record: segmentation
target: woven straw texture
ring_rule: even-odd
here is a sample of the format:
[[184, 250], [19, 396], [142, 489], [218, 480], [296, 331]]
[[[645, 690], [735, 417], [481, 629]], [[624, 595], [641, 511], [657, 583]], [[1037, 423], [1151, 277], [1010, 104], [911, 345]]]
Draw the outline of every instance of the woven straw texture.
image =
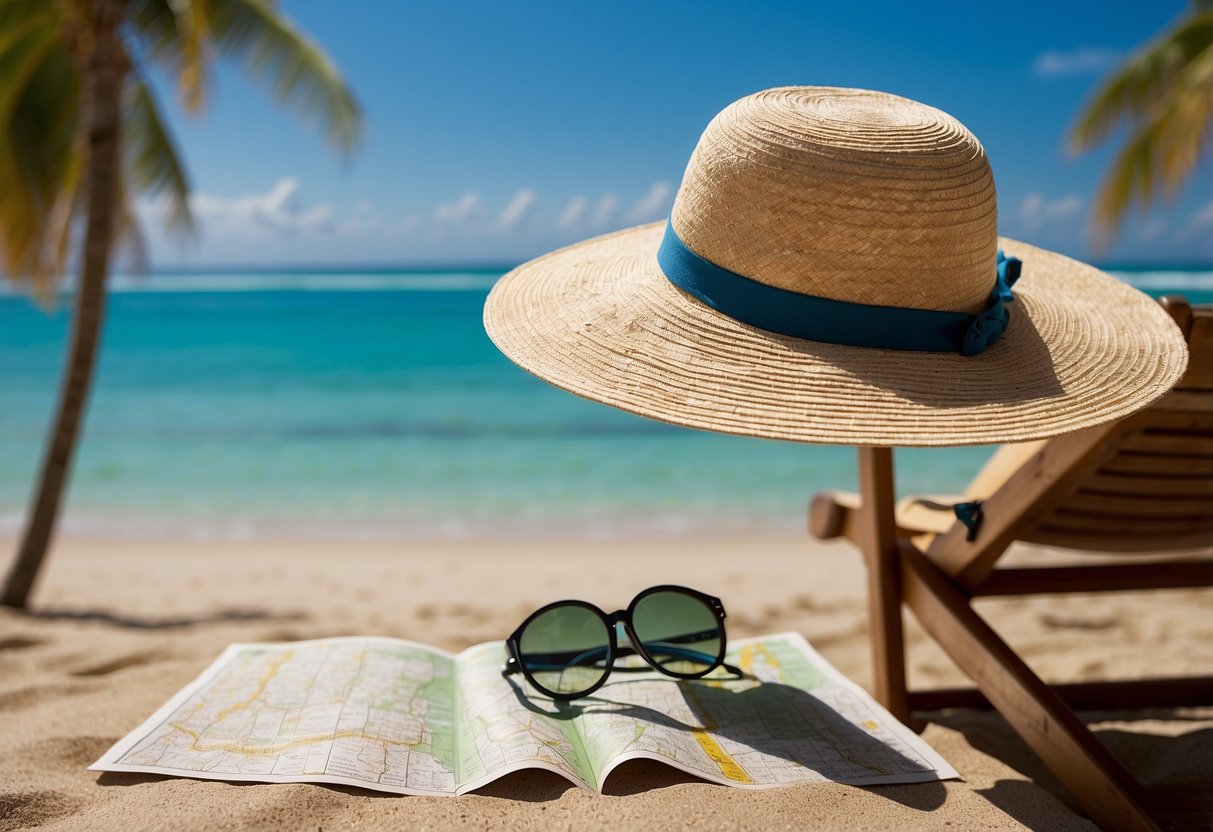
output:
[[1180, 378], [1188, 360], [1182, 334], [1156, 302], [1092, 267], [1023, 243], [997, 238], [993, 183], [984, 151], [964, 126], [937, 110], [885, 94], [823, 88], [769, 90], [731, 105], [708, 126], [689, 164], [671, 219], [686, 245], [713, 262], [780, 288], [849, 301], [969, 312], [981, 307], [990, 291], [997, 247], [1024, 261], [1008, 330], [999, 343], [977, 356], [843, 346], [783, 336], [737, 322], [670, 285], [655, 260], [665, 223], [633, 228], [570, 246], [523, 265], [498, 281], [485, 304], [485, 327], [495, 344], [518, 365], [562, 389], [636, 414], [694, 428], [767, 438], [845, 445], [936, 446], [1021, 441], [1058, 435], [1123, 417], [1157, 400]]
[[785, 88], [765, 91], [732, 104], [711, 121], [692, 155], [671, 215], [675, 231], [688, 247], [716, 265], [779, 288], [855, 303], [968, 312], [980, 311], [990, 291], [997, 233], [996, 197], [989, 163], [977, 139], [954, 118], [932, 107], [884, 93], [836, 88]]

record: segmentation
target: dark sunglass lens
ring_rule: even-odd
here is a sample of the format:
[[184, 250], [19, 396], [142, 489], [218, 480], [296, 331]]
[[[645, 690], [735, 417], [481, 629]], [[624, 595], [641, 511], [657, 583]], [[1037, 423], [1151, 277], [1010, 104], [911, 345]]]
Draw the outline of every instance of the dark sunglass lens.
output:
[[650, 659], [665, 672], [681, 676], [696, 676], [705, 674], [719, 663], [724, 636], [722, 623], [715, 612], [702, 600], [682, 592], [663, 590], [649, 594], [636, 603], [632, 616], [632, 626]]
[[530, 621], [520, 636], [519, 647], [521, 663], [534, 682], [548, 692], [564, 695], [575, 695], [592, 689], [608, 672], [606, 664], [610, 651], [610, 634], [606, 624], [594, 610], [578, 605], [567, 605], [553, 608], [538, 615]]

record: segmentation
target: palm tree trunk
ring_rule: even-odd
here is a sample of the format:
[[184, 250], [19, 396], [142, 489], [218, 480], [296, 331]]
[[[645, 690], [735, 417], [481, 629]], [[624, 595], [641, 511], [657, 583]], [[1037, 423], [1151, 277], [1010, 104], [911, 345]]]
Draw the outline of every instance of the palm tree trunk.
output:
[[115, 231], [116, 207], [120, 181], [120, 129], [122, 81], [126, 66], [118, 32], [126, 0], [91, 0], [82, 4], [89, 30], [89, 46], [83, 56], [82, 127], [85, 135], [87, 175], [86, 229], [78, 275], [72, 336], [53, 426], [45, 452], [35, 497], [18, 553], [0, 592], [0, 604], [24, 609], [52, 537], [88, 399], [104, 315], [110, 254]]

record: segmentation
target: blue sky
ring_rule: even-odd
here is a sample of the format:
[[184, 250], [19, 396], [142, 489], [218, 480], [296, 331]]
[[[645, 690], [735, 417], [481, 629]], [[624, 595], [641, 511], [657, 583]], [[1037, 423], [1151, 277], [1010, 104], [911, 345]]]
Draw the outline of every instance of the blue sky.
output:
[[200, 119], [181, 117], [170, 87], [158, 86], [193, 179], [201, 235], [193, 244], [166, 237], [157, 229], [155, 205], [143, 205], [153, 269], [182, 267], [514, 263], [594, 234], [665, 216], [697, 136], [713, 115], [733, 100], [767, 87], [800, 84], [863, 87], [891, 92], [929, 103], [961, 119], [983, 143], [992, 162], [999, 195], [1001, 233], [1100, 262], [1213, 261], [1213, 167], [1207, 162], [1173, 202], [1129, 219], [1113, 249], [1092, 253], [1087, 232], [1088, 211], [1114, 147], [1074, 159], [1066, 150], [1066, 134], [1083, 102], [1116, 62], [1180, 17], [1186, 4], [1173, 0], [1086, 2], [735, 2], [518, 3], [422, 0], [283, 0], [284, 11], [327, 48], [360, 98], [369, 130], [357, 155], [344, 161], [230, 66], [220, 68], [208, 109]]

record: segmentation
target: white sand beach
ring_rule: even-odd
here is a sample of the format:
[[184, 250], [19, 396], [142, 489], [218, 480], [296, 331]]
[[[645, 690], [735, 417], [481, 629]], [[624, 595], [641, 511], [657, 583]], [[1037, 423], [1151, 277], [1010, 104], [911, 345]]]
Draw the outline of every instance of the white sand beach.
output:
[[[849, 546], [791, 538], [710, 541], [348, 544], [290, 541], [246, 543], [60, 540], [37, 589], [32, 614], [0, 611], [0, 829], [517, 829], [1094, 829], [1052, 776], [998, 716], [977, 711], [932, 714], [922, 736], [962, 774], [963, 781], [863, 788], [824, 783], [751, 792], [708, 784], [656, 763], [628, 763], [609, 778], [605, 795], [591, 794], [554, 775], [535, 771], [506, 776], [476, 793], [458, 798], [399, 797], [342, 787], [232, 783], [86, 771], [101, 754], [201, 672], [230, 642], [294, 640], [341, 635], [381, 635], [405, 638], [453, 650], [506, 636], [534, 607], [572, 596], [615, 610], [646, 585], [674, 581], [720, 595], [726, 606], [730, 638], [793, 630], [803, 633], [842, 672], [866, 687], [870, 682], [862, 565]], [[1185, 590], [1142, 596], [1096, 595], [982, 602], [1005, 636], [1045, 677], [1059, 681], [1202, 671], [1213, 668], [1209, 595]], [[1213, 781], [1213, 710], [1085, 714], [1105, 743], [1146, 783]], [[919, 686], [963, 683], [946, 657], [911, 624], [910, 680]], [[1023, 547], [1014, 557], [1040, 561], [1041, 552]]]

